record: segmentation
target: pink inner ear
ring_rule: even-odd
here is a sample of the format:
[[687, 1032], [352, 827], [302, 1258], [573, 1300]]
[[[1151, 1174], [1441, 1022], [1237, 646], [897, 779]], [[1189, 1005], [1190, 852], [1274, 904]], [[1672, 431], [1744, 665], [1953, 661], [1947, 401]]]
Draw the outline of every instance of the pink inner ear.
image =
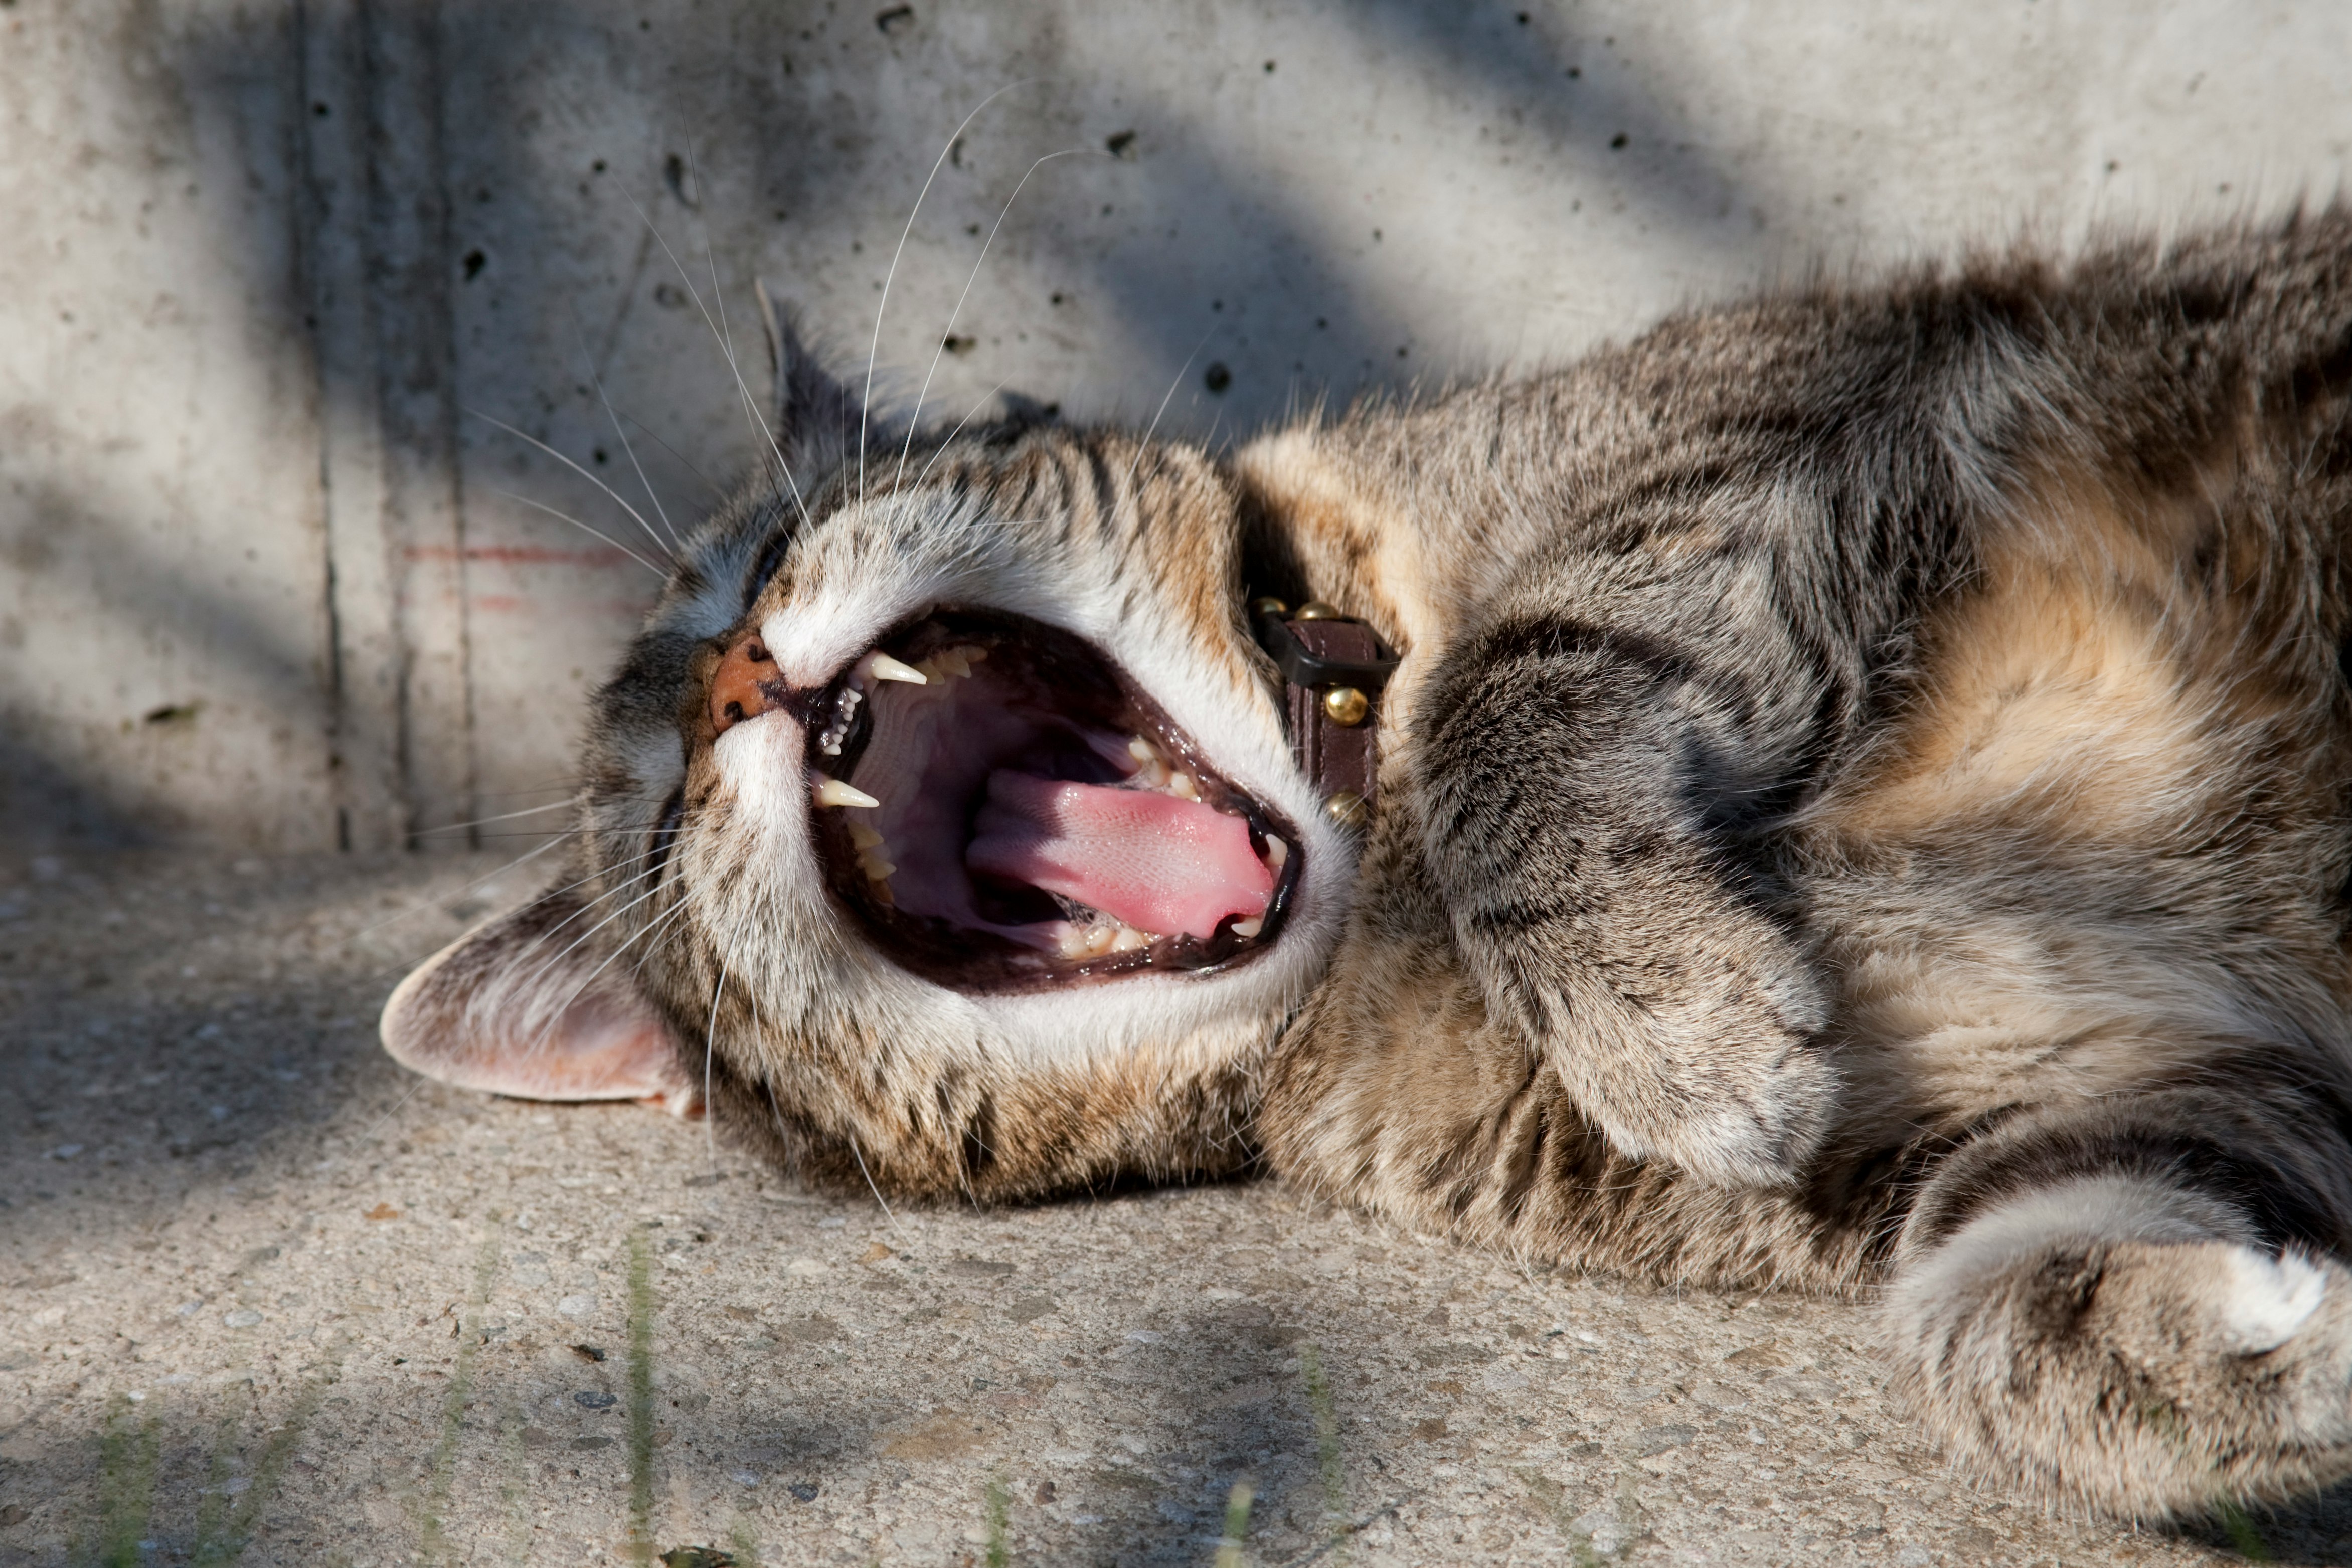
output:
[[577, 905], [546, 900], [473, 932], [429, 959], [404, 981], [387, 1003], [380, 1030], [384, 1047], [402, 1064], [443, 1082], [520, 1098], [557, 1101], [634, 1099], [660, 1101], [682, 1113], [698, 1106], [698, 1088], [684, 1071], [671, 1034], [656, 1011], [586, 945], [572, 947], [562, 927]]

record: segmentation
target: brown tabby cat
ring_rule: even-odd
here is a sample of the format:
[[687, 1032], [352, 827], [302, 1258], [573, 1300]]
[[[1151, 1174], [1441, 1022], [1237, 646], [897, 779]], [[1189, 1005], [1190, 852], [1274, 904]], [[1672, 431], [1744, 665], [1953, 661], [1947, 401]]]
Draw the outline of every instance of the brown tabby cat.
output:
[[[383, 1038], [401, 1060], [451, 1082], [529, 1096], [701, 1098], [734, 1133], [810, 1181], [984, 1202], [1268, 1164], [1299, 1183], [1475, 1241], [1676, 1282], [1884, 1294], [1885, 1347], [1900, 1389], [1959, 1458], [2018, 1489], [2138, 1518], [2302, 1492], [2352, 1474], [2352, 216], [2334, 211], [2266, 229], [2054, 260], [2021, 254], [1685, 315], [1567, 370], [1295, 424], [1222, 459], [1192, 444], [1019, 420], [979, 434], [884, 433], [782, 337], [775, 465], [700, 529], [593, 716], [578, 863], [557, 888], [430, 960], [392, 998]], [[1250, 618], [1251, 594], [1350, 611], [1402, 656], [1385, 693], [1319, 696], [1378, 726], [1377, 805], [1325, 801], [1286, 733], [1286, 680], [1264, 650], [1322, 612]]]

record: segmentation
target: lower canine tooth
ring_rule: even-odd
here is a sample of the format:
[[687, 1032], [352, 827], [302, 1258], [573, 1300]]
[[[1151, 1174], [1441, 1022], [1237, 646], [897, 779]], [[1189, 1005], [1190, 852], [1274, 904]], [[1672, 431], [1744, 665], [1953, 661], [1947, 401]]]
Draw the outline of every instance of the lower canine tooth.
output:
[[1255, 917], [1234, 922], [1232, 928], [1235, 936], [1245, 938], [1253, 938], [1259, 935], [1263, 927], [1263, 919]]
[[819, 775], [813, 775], [815, 780], [814, 799], [818, 806], [873, 808], [881, 804], [878, 800], [857, 789], [843, 781]]

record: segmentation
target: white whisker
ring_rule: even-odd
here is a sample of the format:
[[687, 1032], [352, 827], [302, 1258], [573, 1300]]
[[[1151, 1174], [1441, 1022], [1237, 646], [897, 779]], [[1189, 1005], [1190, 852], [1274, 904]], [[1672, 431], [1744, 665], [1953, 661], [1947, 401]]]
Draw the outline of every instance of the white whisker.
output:
[[869, 361], [860, 401], [858, 441], [858, 498], [862, 505], [866, 494], [866, 438], [873, 384], [878, 353], [879, 338], [895, 275], [920, 209], [940, 172], [969, 127], [998, 97], [1031, 82], [1026, 80], [1007, 84], [985, 99], [971, 111], [944, 145], [916, 199], [886, 274], [869, 349]]
[[727, 490], [712, 479], [648, 424], [630, 414], [620, 413], [621, 419], [638, 427], [641, 433], [652, 440], [711, 492], [714, 498], [723, 501], [727, 497]]
[[[526, 852], [466, 886], [462, 891], [470, 894], [488, 885], [501, 876], [561, 845], [564, 841], [557, 839]], [[389, 925], [441, 904], [441, 899], [437, 895], [399, 911], [362, 929], [347, 940], [355, 943]]]
[[979, 413], [981, 409], [995, 399], [1009, 382], [1009, 378], [1000, 382], [972, 407], [942, 441], [919, 475], [914, 488], [919, 490], [928, 475], [961, 433]]
[[575, 308], [573, 315], [574, 329], [596, 393], [633, 468], [668, 538], [667, 550], [674, 558], [680, 545], [680, 537], [638, 460], [618, 414], [607, 395]]
[[723, 955], [706, 1028], [705, 1066], [702, 1092], [702, 1104], [706, 1133], [707, 1155], [710, 1170], [716, 1171], [715, 1125], [710, 1108], [711, 1089], [713, 1079], [716, 1021], [732, 957], [732, 945]]
[[551, 507], [509, 491], [491, 489], [488, 492], [517, 502], [556, 517], [597, 538], [665, 580], [669, 576], [668, 571], [598, 529]]
[[894, 1213], [880, 1193], [865, 1162], [855, 1131], [850, 1130], [845, 1134], [863, 1177], [894, 1230], [904, 1238], [905, 1232], [897, 1220]]
[[635, 508], [603, 480], [556, 448], [520, 429], [478, 410], [466, 407], [465, 412], [528, 443], [558, 460], [593, 484], [635, 519], [658, 549], [667, 556], [671, 548]]
[[893, 482], [894, 488], [903, 480], [904, 469], [918, 428], [924, 402], [957, 323], [982, 271], [999, 232], [1029, 178], [1045, 162], [1090, 150], [1073, 148], [1044, 155], [1032, 163], [1005, 202], [981, 250], [935, 350], [909, 420], [908, 427]]
[[814, 526], [810, 513], [784, 454], [744, 380], [732, 350], [686, 268], [646, 212], [625, 187], [619, 188], [671, 263], [720, 349], [734, 380], [749, 420], [773, 456], [805, 525]]
[[543, 805], [478, 819], [468, 821], [444, 824], [418, 831], [418, 836], [448, 832], [575, 807], [579, 802], [579, 796], [570, 798]]
[[1217, 330], [1213, 327], [1197, 343], [1175, 376], [1139, 444], [1126, 481], [1126, 487], [1132, 492], [1136, 473], [1161, 419], [1198, 354]]

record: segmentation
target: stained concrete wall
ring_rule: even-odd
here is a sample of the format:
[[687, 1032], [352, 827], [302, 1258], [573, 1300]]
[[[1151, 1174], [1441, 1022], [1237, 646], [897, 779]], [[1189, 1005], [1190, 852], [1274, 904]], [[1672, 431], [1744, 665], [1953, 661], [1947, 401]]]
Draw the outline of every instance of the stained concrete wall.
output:
[[1556, 356], [1754, 281], [2026, 234], [2071, 242], [2101, 224], [2173, 225], [2335, 193], [2352, 139], [2352, 11], [2227, 3], [1797, 5], [1013, 0], [986, 5], [567, 0], [0, 0], [0, 832], [15, 840], [189, 838], [262, 848], [382, 845], [560, 796], [583, 697], [652, 592], [654, 542], [610, 496], [501, 423], [563, 453], [653, 521], [691, 514], [755, 452], [723, 343], [759, 378], [754, 277], [792, 301], [854, 372], [877, 340], [880, 382], [898, 405], [952, 421], [1004, 388], [1084, 415], [1123, 415], [1223, 440], [1316, 396]]

